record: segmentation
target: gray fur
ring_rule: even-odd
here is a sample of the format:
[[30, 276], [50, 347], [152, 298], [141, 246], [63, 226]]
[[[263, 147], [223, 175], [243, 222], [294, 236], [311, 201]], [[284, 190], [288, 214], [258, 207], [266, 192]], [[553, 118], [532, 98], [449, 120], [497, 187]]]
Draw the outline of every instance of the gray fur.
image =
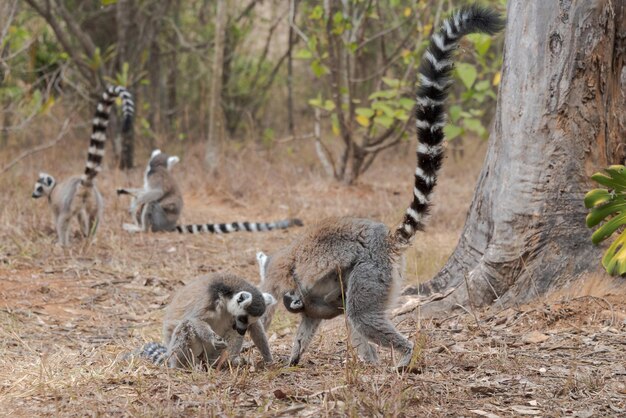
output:
[[62, 182], [57, 184], [52, 176], [45, 173], [40, 173], [32, 197], [36, 198], [47, 196], [53, 215], [53, 220], [60, 245], [65, 246], [69, 244], [70, 226], [72, 219], [76, 219], [82, 236], [86, 238], [95, 233], [103, 212], [103, 199], [98, 189], [93, 183], [87, 187], [83, 185], [81, 177], [72, 177]]
[[106, 131], [111, 107], [118, 96], [122, 97], [125, 130], [131, 129], [134, 106], [131, 94], [122, 86], [109, 86], [103, 93], [97, 105], [95, 115], [92, 121], [93, 132], [90, 139], [86, 165], [84, 174], [80, 177], [72, 177], [57, 184], [53, 177], [45, 173], [40, 173], [31, 197], [36, 198], [47, 196], [53, 212], [55, 227], [60, 245], [64, 246], [68, 245], [70, 230], [69, 225], [73, 217], [77, 219], [83, 236], [87, 237], [95, 233], [103, 212], [103, 198], [94, 183], [94, 179], [100, 170], [104, 154], [104, 149], [106, 138]]
[[[235, 365], [240, 363], [239, 355], [241, 351], [245, 332], [250, 330], [250, 335], [254, 343], [259, 350], [265, 362], [272, 363], [272, 357], [262, 323], [259, 319], [265, 313], [266, 307], [276, 303], [271, 295], [264, 295], [256, 288], [243, 279], [231, 274], [216, 274], [208, 276], [199, 277], [177, 291], [166, 310], [163, 323], [163, 344], [151, 343], [144, 346], [141, 354], [158, 364], [165, 362], [172, 368], [192, 368], [200, 365], [211, 366], [227, 351], [229, 361]], [[239, 297], [246, 302], [238, 308]]]
[[117, 190], [118, 195], [125, 194], [133, 196], [130, 212], [135, 224], [124, 224], [124, 229], [130, 232], [148, 231], [157, 232], [166, 232], [174, 230], [182, 212], [183, 204], [183, 198], [177, 183], [169, 171], [179, 161], [178, 157], [166, 155], [157, 149], [153, 151], [146, 168], [144, 179], [144, 187], [140, 189], [136, 188], [125, 189], [121, 188]]
[[[377, 362], [376, 352], [369, 342], [390, 348], [401, 355], [398, 366], [407, 366], [411, 359], [412, 343], [397, 331], [386, 315], [401, 281], [400, 269], [402, 264], [402, 256], [394, 254], [389, 230], [384, 224], [366, 219], [339, 218], [325, 220], [294, 241], [290, 246], [267, 260], [263, 289], [283, 296], [283, 302], [289, 304], [288, 308], [304, 306], [300, 311], [302, 320], [295, 337], [290, 364], [297, 364], [310, 343], [321, 321], [341, 315], [345, 310], [351, 330], [351, 339], [358, 351], [360, 357], [369, 362]], [[296, 284], [296, 290], [281, 288], [277, 279], [284, 275]], [[265, 326], [271, 321], [272, 312], [267, 313]], [[289, 280], [282, 286], [291, 284]]]

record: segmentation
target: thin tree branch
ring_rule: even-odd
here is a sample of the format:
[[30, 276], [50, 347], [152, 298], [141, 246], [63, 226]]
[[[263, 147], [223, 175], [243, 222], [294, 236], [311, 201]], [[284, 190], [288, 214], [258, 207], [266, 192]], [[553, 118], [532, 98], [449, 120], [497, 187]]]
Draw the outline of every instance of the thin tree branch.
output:
[[13, 19], [15, 12], [17, 8], [17, 0], [14, 0], [10, 7], [10, 11], [9, 12], [6, 16], [6, 22], [3, 23], [4, 27], [2, 28], [2, 32], [0, 35], [0, 45], [4, 45], [4, 40]]
[[50, 148], [54, 146], [64, 138], [68, 127], [70, 122], [70, 118], [66, 118], [64, 122], [60, 132], [55, 139], [49, 142], [25, 151], [23, 152], [0, 170], [0, 175], [5, 173], [15, 165], [25, 158], [31, 155], [42, 151]]
[[239, 21], [243, 19], [248, 13], [252, 11], [252, 9], [256, 6], [259, 1], [260, 0], [251, 0], [250, 2], [244, 9], [235, 19], [235, 23], [239, 23]]
[[53, 15], [51, 9], [50, 1], [46, 0], [45, 7], [41, 5], [35, 0], [23, 0], [48, 23], [54, 32], [57, 39], [67, 54], [71, 57], [73, 62], [75, 62], [80, 73], [88, 81], [93, 82], [94, 78], [94, 74], [90, 68], [79, 55], [68, 39], [66, 34], [60, 26], [58, 20]]

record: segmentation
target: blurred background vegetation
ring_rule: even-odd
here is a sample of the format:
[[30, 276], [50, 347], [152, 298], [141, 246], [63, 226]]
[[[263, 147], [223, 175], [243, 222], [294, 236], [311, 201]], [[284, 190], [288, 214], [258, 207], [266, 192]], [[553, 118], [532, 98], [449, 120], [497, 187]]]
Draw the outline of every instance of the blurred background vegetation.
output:
[[[115, 138], [114, 155], [122, 169], [134, 166], [134, 148], [170, 147], [185, 148], [188, 143], [204, 143], [208, 149], [219, 143], [221, 152], [233, 152], [248, 142], [267, 149], [279, 146], [294, 150], [304, 141], [312, 142], [321, 168], [335, 180], [350, 184], [368, 169], [379, 153], [413, 137], [411, 119], [417, 65], [431, 33], [450, 10], [470, 2], [465, 0], [170, 0], [3, 0], [0, 11], [0, 149], [20, 149], [42, 145], [58, 134], [52, 122], [71, 117], [72, 123], [87, 129], [96, 97], [107, 83], [127, 85], [137, 100], [137, 120], [134, 138]], [[463, 152], [462, 138], [486, 139], [491, 123], [500, 76], [502, 39], [472, 34], [461, 46], [463, 56], [456, 68], [447, 132], [455, 158]], [[504, 11], [505, 0], [489, 0], [480, 2]], [[49, 128], [28, 131], [29, 124], [44, 120]]]

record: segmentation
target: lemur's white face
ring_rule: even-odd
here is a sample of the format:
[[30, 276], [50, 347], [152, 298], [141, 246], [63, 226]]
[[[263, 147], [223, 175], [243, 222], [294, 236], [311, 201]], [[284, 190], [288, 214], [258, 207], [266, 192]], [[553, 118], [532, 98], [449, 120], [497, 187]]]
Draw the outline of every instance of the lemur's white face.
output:
[[38, 179], [35, 184], [33, 193], [32, 194], [32, 198], [39, 198], [43, 196], [48, 196], [51, 192], [54, 187], [55, 183], [55, 179], [47, 173], [39, 173]]
[[[246, 291], [242, 291], [235, 294], [228, 302], [226, 306], [227, 310], [235, 319], [233, 327], [240, 335], [244, 335], [249, 325], [259, 321], [260, 316], [250, 315], [247, 309], [251, 304], [253, 300], [252, 294]], [[264, 293], [262, 294], [266, 308], [276, 303], [275, 297], [268, 293]]]
[[266, 277], [266, 273], [267, 263], [269, 258], [266, 254], [261, 251], [258, 251], [256, 255], [257, 261], [259, 265], [259, 270], [260, 274], [261, 282], [264, 282]]

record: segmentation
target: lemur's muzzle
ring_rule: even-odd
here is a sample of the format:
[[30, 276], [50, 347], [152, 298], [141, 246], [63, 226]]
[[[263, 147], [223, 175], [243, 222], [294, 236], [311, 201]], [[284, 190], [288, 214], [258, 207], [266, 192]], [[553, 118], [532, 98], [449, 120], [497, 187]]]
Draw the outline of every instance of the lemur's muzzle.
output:
[[238, 333], [239, 334], [243, 336], [246, 333], [247, 329], [247, 325], [244, 325], [236, 322], [233, 326], [233, 329], [237, 331]]

